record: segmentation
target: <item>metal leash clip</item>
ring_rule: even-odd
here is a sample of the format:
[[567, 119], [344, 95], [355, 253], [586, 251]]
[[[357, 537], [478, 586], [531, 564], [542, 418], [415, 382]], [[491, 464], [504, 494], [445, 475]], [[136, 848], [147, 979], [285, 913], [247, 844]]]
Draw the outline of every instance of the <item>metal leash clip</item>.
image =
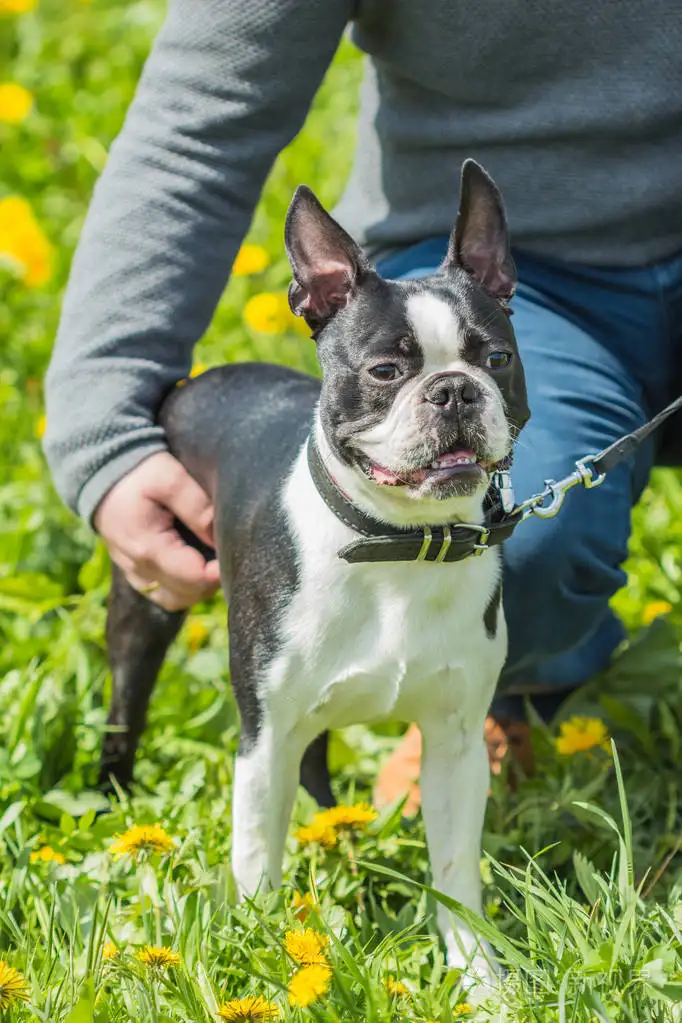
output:
[[[575, 462], [576, 469], [560, 481], [545, 480], [545, 489], [542, 493], [532, 496], [518, 506], [518, 510], [522, 511], [521, 522], [525, 520], [532, 515], [545, 519], [554, 517], [562, 506], [566, 493], [575, 486], [581, 484], [587, 489], [592, 489], [600, 485], [605, 479], [605, 473], [597, 473], [592, 464], [597, 455], [589, 455]], [[549, 498], [549, 504], [545, 503]]]
[[495, 472], [492, 477], [492, 484], [497, 490], [499, 494], [501, 506], [504, 512], [508, 514], [512, 512], [516, 506], [514, 489], [510, 473], [508, 469], [502, 469]]

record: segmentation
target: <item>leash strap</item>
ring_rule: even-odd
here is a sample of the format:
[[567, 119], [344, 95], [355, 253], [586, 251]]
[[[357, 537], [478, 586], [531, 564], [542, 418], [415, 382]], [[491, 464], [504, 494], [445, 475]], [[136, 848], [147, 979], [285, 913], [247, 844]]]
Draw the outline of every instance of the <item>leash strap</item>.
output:
[[576, 485], [581, 484], [588, 490], [600, 485], [604, 480], [608, 472], [634, 454], [640, 444], [664, 422], [682, 407], [682, 394], [640, 428], [620, 438], [596, 454], [587, 456], [577, 461], [575, 470], [559, 482], [551, 480], [545, 482], [545, 490], [521, 503], [516, 510], [521, 510], [521, 522], [532, 515], [542, 518], [550, 518], [556, 515], [562, 506], [567, 491]]
[[361, 511], [341, 490], [329, 472], [311, 435], [307, 447], [308, 464], [314, 484], [324, 502], [339, 519], [362, 536], [339, 550], [338, 556], [349, 563], [424, 561], [439, 563], [457, 562], [482, 553], [508, 539], [518, 524], [532, 515], [542, 518], [551, 518], [557, 514], [569, 489], [581, 483], [587, 490], [598, 486], [604, 481], [606, 474], [633, 454], [641, 443], [672, 415], [682, 408], [682, 394], [641, 427], [617, 440], [596, 454], [578, 460], [574, 471], [560, 481], [547, 480], [543, 491], [512, 507], [509, 497], [507, 472], [495, 473], [484, 504], [484, 520], [482, 524], [454, 523], [410, 529], [400, 529], [379, 521]]
[[598, 475], [605, 474], [636, 451], [637, 447], [665, 421], [678, 410], [682, 409], [682, 394], [641, 427], [616, 441], [590, 460]]

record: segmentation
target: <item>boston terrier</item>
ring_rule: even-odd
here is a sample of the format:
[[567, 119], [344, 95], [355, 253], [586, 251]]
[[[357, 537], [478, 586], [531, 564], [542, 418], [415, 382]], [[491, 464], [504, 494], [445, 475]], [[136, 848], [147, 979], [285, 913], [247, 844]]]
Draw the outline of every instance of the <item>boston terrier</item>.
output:
[[[435, 888], [481, 913], [480, 843], [488, 786], [484, 722], [506, 654], [506, 628], [501, 606], [500, 542], [510, 531], [486, 512], [500, 495], [493, 485], [508, 469], [514, 442], [529, 416], [524, 375], [509, 314], [516, 281], [502, 200], [494, 181], [471, 159], [463, 165], [459, 211], [444, 263], [432, 277], [404, 281], [384, 280], [306, 186], [297, 189], [286, 217], [285, 243], [293, 274], [289, 305], [311, 328], [322, 372], [322, 382], [280, 366], [244, 363], [210, 370], [168, 396], [159, 414], [171, 450], [214, 501], [216, 545], [229, 612], [231, 680], [242, 719], [234, 773], [232, 866], [242, 894], [280, 884], [283, 848], [299, 779], [323, 806], [334, 804], [325, 761], [326, 732], [355, 722], [416, 721], [423, 735], [422, 805]], [[114, 693], [102, 755], [101, 778], [128, 784], [153, 682], [184, 614], [164, 610], [133, 590], [114, 568], [107, 629]], [[468, 928], [442, 909], [438, 916], [451, 965], [489, 975], [489, 957]]]

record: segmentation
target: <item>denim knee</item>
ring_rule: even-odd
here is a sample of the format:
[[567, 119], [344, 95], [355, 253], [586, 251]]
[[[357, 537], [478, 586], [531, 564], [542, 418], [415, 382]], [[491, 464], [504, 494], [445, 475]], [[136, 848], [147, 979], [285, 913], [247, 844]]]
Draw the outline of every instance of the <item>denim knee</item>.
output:
[[[520, 525], [505, 551], [504, 586], [504, 603], [509, 635], [508, 671], [562, 654], [584, 641], [600, 624], [608, 610], [609, 600], [625, 581], [625, 574], [621, 567], [627, 552], [627, 526], [622, 532], [622, 542], [617, 541], [612, 519], [602, 522], [600, 529], [588, 528], [590, 509], [577, 500], [572, 509], [567, 504], [557, 518], [546, 520], [530, 520]], [[590, 497], [589, 493], [575, 496]]]

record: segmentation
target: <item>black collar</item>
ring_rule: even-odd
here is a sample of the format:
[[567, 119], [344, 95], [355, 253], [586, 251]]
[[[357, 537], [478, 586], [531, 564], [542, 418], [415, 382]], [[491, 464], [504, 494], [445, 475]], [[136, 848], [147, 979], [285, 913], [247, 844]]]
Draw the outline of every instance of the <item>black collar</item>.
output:
[[388, 525], [367, 515], [348, 499], [326, 468], [312, 435], [307, 444], [308, 465], [315, 486], [326, 505], [337, 518], [363, 537], [348, 544], [338, 551], [338, 556], [349, 563], [410, 561], [455, 562], [479, 554], [507, 539], [521, 520], [521, 513], [515, 509], [504, 511], [498, 486], [492, 485], [486, 496], [482, 524], [455, 523], [404, 529]]

